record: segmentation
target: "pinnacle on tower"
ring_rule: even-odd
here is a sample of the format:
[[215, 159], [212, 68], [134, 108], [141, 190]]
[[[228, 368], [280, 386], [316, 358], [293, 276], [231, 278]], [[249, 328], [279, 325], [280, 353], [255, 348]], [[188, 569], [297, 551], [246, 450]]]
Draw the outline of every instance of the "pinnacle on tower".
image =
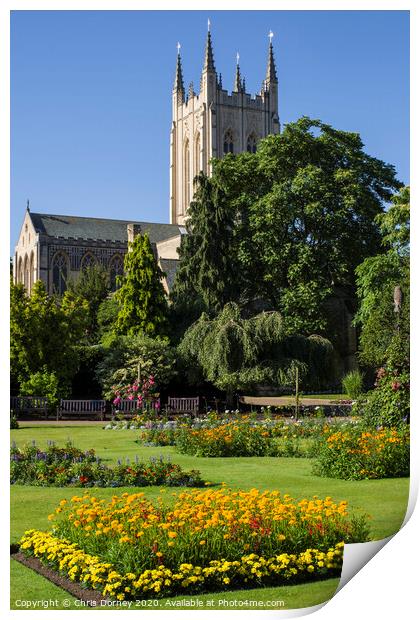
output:
[[236, 58], [236, 71], [234, 83], [233, 92], [238, 92], [238, 93], [242, 92], [242, 81], [240, 72], [239, 61], [239, 53], [237, 53]]
[[189, 85], [188, 98], [189, 99], [193, 98], [195, 95], [193, 82], [191, 81]]
[[210, 27], [210, 20], [208, 20], [208, 29], [204, 61], [203, 72], [215, 72], [215, 67], [213, 53], [211, 36]]
[[270, 42], [269, 43], [269, 49], [267, 67], [265, 82], [265, 84], [267, 87], [269, 83], [278, 83], [275, 64], [274, 55], [273, 50], [272, 39], [274, 35], [270, 29], [269, 38]]
[[184, 102], [185, 91], [184, 86], [183, 80], [181, 60], [180, 51], [180, 45], [178, 42], [177, 47], [178, 52], [177, 55], [177, 60], [175, 78], [173, 91], [178, 93], [178, 103]]

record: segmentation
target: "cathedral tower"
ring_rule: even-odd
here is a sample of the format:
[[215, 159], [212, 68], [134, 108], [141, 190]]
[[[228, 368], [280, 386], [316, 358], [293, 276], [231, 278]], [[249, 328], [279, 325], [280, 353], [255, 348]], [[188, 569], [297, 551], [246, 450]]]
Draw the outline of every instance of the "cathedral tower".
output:
[[244, 151], [255, 152], [259, 140], [270, 134], [278, 134], [280, 130], [278, 111], [278, 84], [272, 42], [273, 34], [270, 30], [268, 57], [266, 73], [260, 93], [253, 97], [246, 92], [245, 79], [241, 76], [238, 53], [233, 89], [231, 93], [223, 89], [221, 76], [216, 73], [210, 28], [209, 23], [199, 93], [195, 93], [192, 82], [186, 92], [184, 86], [179, 43], [177, 57], [175, 78], [172, 95], [172, 123], [170, 137], [170, 223], [175, 224], [183, 224], [194, 192], [193, 179], [202, 171], [207, 175], [211, 174], [210, 159], [221, 158], [228, 153], [236, 154]]

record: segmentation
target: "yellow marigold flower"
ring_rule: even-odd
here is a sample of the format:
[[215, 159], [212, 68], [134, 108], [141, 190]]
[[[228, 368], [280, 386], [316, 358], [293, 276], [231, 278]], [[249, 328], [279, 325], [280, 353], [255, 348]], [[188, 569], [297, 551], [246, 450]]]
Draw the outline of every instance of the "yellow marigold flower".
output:
[[174, 531], [169, 531], [168, 533], [168, 537], [171, 538], [175, 538], [177, 537], [177, 533]]

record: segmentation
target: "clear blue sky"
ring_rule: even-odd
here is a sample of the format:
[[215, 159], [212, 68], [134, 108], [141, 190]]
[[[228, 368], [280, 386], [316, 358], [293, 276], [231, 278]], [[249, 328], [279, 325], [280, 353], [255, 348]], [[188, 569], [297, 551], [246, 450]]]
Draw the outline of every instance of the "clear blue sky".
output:
[[176, 44], [180, 40], [186, 88], [192, 79], [198, 88], [204, 50], [208, 16], [211, 20], [216, 67], [222, 74], [224, 88], [232, 88], [237, 50], [249, 93], [258, 92], [265, 73], [269, 28], [275, 32], [274, 45], [279, 81], [279, 103], [281, 124], [293, 121], [303, 115], [314, 116], [338, 128], [360, 132], [368, 153], [395, 165], [400, 180], [409, 183], [409, 11], [13, 11], [11, 22], [11, 172], [11, 244], [14, 248], [28, 197], [32, 211], [151, 221], [168, 222], [169, 212], [169, 134], [171, 119], [171, 92], [175, 70]]

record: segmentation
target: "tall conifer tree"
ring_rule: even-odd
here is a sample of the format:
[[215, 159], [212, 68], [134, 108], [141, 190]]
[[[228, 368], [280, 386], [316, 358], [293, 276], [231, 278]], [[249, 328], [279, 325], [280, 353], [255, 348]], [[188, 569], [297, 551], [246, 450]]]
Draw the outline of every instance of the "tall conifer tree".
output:
[[167, 328], [168, 306], [162, 282], [163, 273], [157, 264], [148, 235], [144, 233], [136, 236], [134, 240], [130, 245], [124, 261], [124, 275], [121, 279], [121, 286], [115, 294], [120, 307], [116, 323], [116, 332], [123, 334], [133, 334], [141, 332], [153, 337], [166, 335]]
[[227, 302], [234, 297], [235, 281], [234, 257], [232, 253], [233, 218], [232, 209], [228, 206], [223, 189], [202, 173], [195, 179], [196, 189], [194, 199], [189, 208], [186, 226], [188, 234], [183, 238], [180, 250], [180, 266], [176, 276], [172, 297], [176, 306], [187, 298], [190, 312], [194, 307], [198, 310], [204, 310], [212, 314], [220, 311]]

